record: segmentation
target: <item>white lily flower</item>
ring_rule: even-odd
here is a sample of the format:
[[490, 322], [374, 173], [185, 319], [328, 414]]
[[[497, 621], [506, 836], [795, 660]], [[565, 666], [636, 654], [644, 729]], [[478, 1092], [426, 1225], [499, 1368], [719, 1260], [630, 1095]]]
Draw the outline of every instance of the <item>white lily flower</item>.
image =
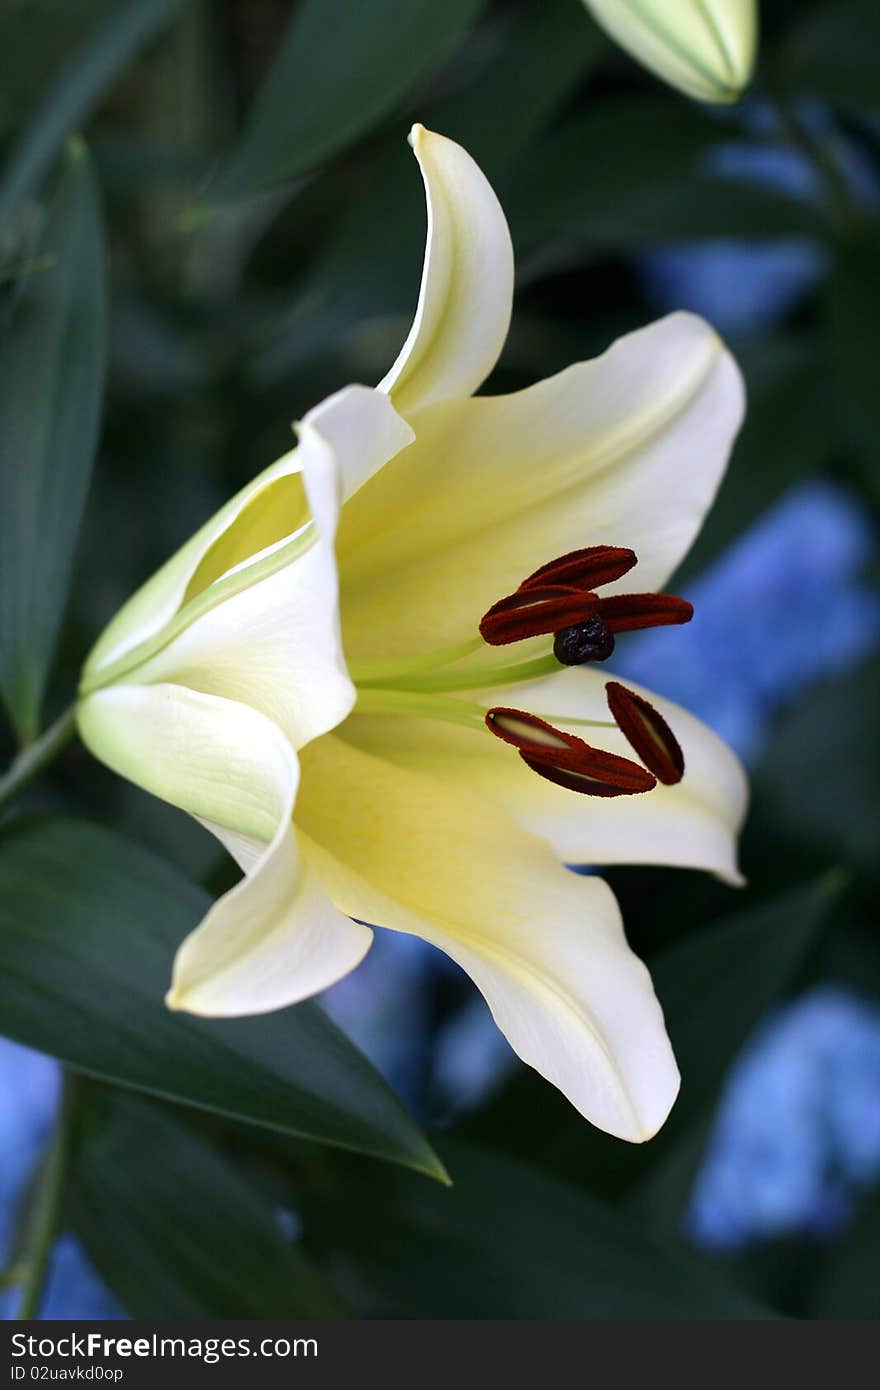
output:
[[[737, 759], [716, 736], [678, 708], [650, 697], [650, 703], [585, 666], [562, 664], [549, 651], [555, 637], [566, 663], [605, 656], [615, 631], [684, 619], [690, 606], [667, 596], [629, 595], [621, 578], [638, 557], [643, 587], [654, 591], [674, 569], [698, 532], [742, 415], [742, 389], [735, 363], [703, 322], [676, 314], [620, 341], [607, 353], [511, 396], [473, 398], [493, 367], [509, 326], [513, 288], [513, 252], [503, 212], [479, 168], [455, 143], [416, 126], [411, 139], [427, 187], [428, 243], [414, 326], [396, 363], [376, 391], [356, 385], [327, 400], [304, 418], [296, 448], [236, 496], [116, 616], [86, 663], [78, 723], [86, 745], [111, 768], [206, 823], [245, 869], [243, 879], [210, 912], [177, 952], [169, 1005], [204, 1015], [252, 1014], [295, 1003], [334, 982], [359, 962], [371, 941], [370, 922], [423, 937], [458, 961], [480, 988], [515, 1051], [552, 1082], [596, 1125], [631, 1141], [647, 1138], [669, 1111], [679, 1080], [663, 1020], [646, 970], [627, 946], [614, 896], [600, 878], [572, 875], [566, 863], [664, 863], [704, 868], [736, 883], [735, 840], [746, 806], [745, 781]], [[630, 760], [633, 747], [651, 771]]]
[[738, 99], [751, 77], [755, 56], [758, 23], [757, 0], [583, 0], [601, 27], [636, 59], [665, 81], [698, 100], [713, 103], [731, 103]]

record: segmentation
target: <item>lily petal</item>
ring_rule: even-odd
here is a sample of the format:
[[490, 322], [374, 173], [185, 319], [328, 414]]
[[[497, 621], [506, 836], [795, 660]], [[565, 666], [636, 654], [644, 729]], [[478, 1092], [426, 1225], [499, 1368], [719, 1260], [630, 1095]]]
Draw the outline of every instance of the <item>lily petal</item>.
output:
[[204, 1015], [256, 1014], [296, 1002], [328, 986], [356, 966], [370, 945], [372, 932], [337, 911], [323, 891], [312, 869], [301, 860], [291, 819], [298, 780], [297, 758], [282, 733], [266, 717], [242, 705], [172, 685], [119, 685], [90, 694], [78, 707], [78, 722], [83, 741], [98, 758], [121, 775], [201, 820], [236, 856], [247, 872], [241, 882], [219, 899], [177, 951], [169, 1006]]
[[[341, 502], [412, 438], [412, 432], [381, 393], [356, 385], [336, 394], [307, 415], [298, 428], [299, 445], [239, 495], [233, 512], [227, 507], [192, 541], [121, 611], [119, 629], [142, 640], [125, 654], [109, 647], [86, 671], [96, 681], [120, 678], [144, 683], [172, 683], [253, 706], [279, 726], [295, 748], [340, 723], [354, 704], [354, 688], [348, 676], [340, 638], [334, 539]], [[150, 638], [137, 621], [132, 627], [125, 615], [150, 610], [150, 622], [172, 615]], [[271, 525], [282, 534], [247, 559], [247, 542], [272, 536]]]
[[421, 168], [427, 199], [428, 233], [421, 285], [415, 320], [401, 352], [378, 388], [391, 393], [396, 407], [406, 416], [433, 402], [471, 394], [484, 381], [496, 363], [509, 329], [513, 291], [513, 250], [505, 217], [491, 186], [471, 156], [456, 143], [415, 124], [409, 139]]
[[757, 32], [757, 0], [660, 0], [647, 4], [632, 0], [584, 0], [599, 24], [635, 58], [669, 83], [698, 100], [721, 103], [736, 101], [749, 79], [754, 61]]
[[714, 497], [743, 411], [743, 388], [737, 367], [709, 326], [691, 314], [675, 314], [619, 340], [607, 353], [512, 395], [445, 402], [412, 416], [417, 442], [378, 473], [344, 511], [338, 541], [346, 646], [350, 656], [398, 655], [458, 643], [475, 633], [482, 614], [503, 595], [513, 593], [524, 576], [561, 553], [600, 543], [633, 548], [639, 568], [608, 586], [609, 591], [659, 589], [687, 552]]
[[662, 1124], [678, 1089], [678, 1074], [647, 971], [626, 945], [616, 903], [605, 883], [569, 874], [556, 860], [547, 845], [522, 830], [490, 802], [439, 777], [398, 767], [331, 734], [304, 749], [297, 817], [304, 848], [337, 906], [351, 915], [421, 937], [450, 955], [480, 987], [498, 1024], [519, 1056], [552, 1082], [597, 1126], [630, 1141], [644, 1141]]
[[[706, 870], [736, 887], [744, 882], [737, 866], [737, 839], [747, 808], [748, 790], [745, 772], [735, 754], [711, 729], [679, 706], [627, 681], [627, 686], [648, 699], [669, 723], [684, 752], [685, 778], [675, 786], [660, 785], [644, 795], [597, 801], [575, 795], [535, 776], [496, 739], [484, 736], [482, 732], [422, 719], [397, 720], [393, 745], [385, 750], [383, 718], [355, 713], [344, 725], [345, 737], [367, 752], [381, 748], [399, 767], [420, 771], [456, 786], [471, 785], [532, 833], [546, 839], [560, 859], [571, 864], [657, 864]], [[540, 712], [551, 723], [587, 738], [591, 745], [630, 758], [633, 752], [620, 730], [566, 725], [566, 719], [608, 720], [605, 685], [611, 673], [574, 667], [527, 685], [504, 688], [505, 700], [516, 707]], [[487, 706], [498, 700], [498, 691], [481, 698]]]

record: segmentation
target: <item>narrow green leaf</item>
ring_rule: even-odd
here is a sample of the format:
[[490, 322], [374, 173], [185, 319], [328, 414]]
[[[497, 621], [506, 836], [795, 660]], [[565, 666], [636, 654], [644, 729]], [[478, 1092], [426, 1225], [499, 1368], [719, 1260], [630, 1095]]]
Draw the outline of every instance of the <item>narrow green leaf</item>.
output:
[[774, 67], [774, 76], [796, 91], [819, 97], [855, 112], [876, 111], [880, 106], [880, 91], [877, 80], [877, 53], [880, 48], [880, 11], [875, 0], [826, 0], [823, 5], [795, 8], [798, 21], [786, 31], [783, 45]]
[[443, 1145], [455, 1186], [447, 1190], [413, 1183], [362, 1164], [356, 1172], [346, 1163], [315, 1178], [323, 1187], [304, 1210], [312, 1241], [320, 1247], [323, 1228], [329, 1247], [350, 1267], [348, 1285], [362, 1289], [368, 1317], [548, 1319], [728, 1319], [773, 1316], [730, 1289], [705, 1264], [644, 1234], [635, 1222], [561, 1182], [502, 1155], [459, 1142]]
[[0, 687], [20, 736], [30, 738], [36, 733], [42, 699], [66, 598], [79, 526], [86, 499], [98, 433], [106, 356], [106, 293], [103, 245], [97, 194], [88, 157], [81, 142], [73, 142], [60, 181], [47, 210], [34, 257], [41, 268], [14, 283], [0, 334], [0, 549]]
[[89, 824], [63, 820], [15, 830], [0, 840], [0, 1032], [97, 1077], [257, 1125], [376, 1155], [442, 1178], [443, 1170], [424, 1137], [374, 1069], [314, 1003], [256, 1018], [206, 1020], [168, 1011], [163, 1006], [174, 949], [205, 913], [210, 901], [203, 892], [159, 860], [112, 833]]
[[293, 17], [279, 55], [249, 117], [239, 143], [206, 200], [211, 204], [256, 193], [302, 174], [375, 125], [437, 64], [477, 17], [484, 0], [374, 0], [369, 4], [351, 4], [349, 0], [303, 0]]
[[836, 422], [840, 443], [855, 456], [857, 477], [876, 505], [880, 500], [880, 397], [877, 387], [876, 341], [874, 327], [880, 315], [880, 228], [874, 225], [857, 235], [849, 237], [839, 247], [829, 282], [825, 307], [826, 317], [825, 360], [828, 364], [836, 409]]
[[674, 944], [651, 963], [651, 972], [682, 1074], [682, 1089], [675, 1108], [675, 1131], [680, 1132], [712, 1100], [734, 1056], [780, 992], [786, 988], [816, 942], [829, 909], [842, 885], [843, 875], [831, 874], [795, 890], [768, 900]]
[[71, 59], [62, 74], [53, 81], [0, 174], [0, 229], [4, 228], [23, 200], [33, 193], [71, 133], [82, 125], [113, 82], [140, 48], [158, 33], [184, 0], [120, 0]]
[[68, 1185], [67, 1206], [74, 1229], [99, 1274], [133, 1317], [150, 1319], [221, 1318], [339, 1318], [345, 1313], [307, 1256], [282, 1235], [273, 1210], [232, 1165], [157, 1106], [116, 1095], [88, 1096]]
[[828, 1251], [818, 1273], [808, 1315], [817, 1319], [862, 1319], [875, 1321], [880, 1318], [880, 1280], [877, 1273], [880, 1268], [880, 1190], [875, 1190], [870, 1195], [850, 1228]]
[[665, 95], [657, 98], [608, 99], [549, 133], [527, 165], [520, 168], [504, 203], [519, 251], [574, 237], [580, 246], [615, 252], [673, 240], [738, 236], [761, 239], [823, 233], [825, 223], [808, 202], [778, 191], [709, 173], [708, 157], [719, 141], [718, 125], [709, 116]]
[[761, 825], [774, 835], [804, 849], [819, 863], [837, 860], [874, 874], [880, 850], [880, 825], [876, 811], [880, 802], [880, 727], [876, 716], [880, 703], [880, 658], [874, 656], [852, 671], [816, 686], [784, 716], [754, 776], [755, 804]]

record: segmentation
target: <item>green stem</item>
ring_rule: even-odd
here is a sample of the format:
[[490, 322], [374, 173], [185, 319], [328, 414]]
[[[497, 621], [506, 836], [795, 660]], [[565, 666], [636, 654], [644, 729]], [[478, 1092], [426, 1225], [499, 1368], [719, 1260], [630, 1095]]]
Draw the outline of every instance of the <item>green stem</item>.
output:
[[9, 802], [41, 772], [43, 768], [53, 761], [73, 738], [76, 732], [75, 706], [71, 706], [32, 743], [23, 749], [0, 780], [0, 809]]
[[17, 1285], [23, 1282], [26, 1271], [24, 1264], [17, 1263], [0, 1272], [0, 1291], [4, 1291]]
[[812, 165], [820, 177], [825, 188], [827, 208], [831, 216], [843, 230], [850, 230], [857, 225], [859, 218], [858, 208], [851, 194], [846, 178], [832, 152], [827, 139], [817, 138], [806, 124], [800, 119], [792, 102], [785, 96], [771, 92], [770, 98], [776, 110], [785, 137], [795, 150], [799, 151]]
[[46, 1151], [38, 1179], [23, 1260], [22, 1293], [16, 1317], [19, 1321], [37, 1317], [42, 1298], [52, 1245], [57, 1232], [61, 1213], [65, 1178], [75, 1115], [78, 1085], [76, 1076], [65, 1072], [60, 1104], [53, 1133]]

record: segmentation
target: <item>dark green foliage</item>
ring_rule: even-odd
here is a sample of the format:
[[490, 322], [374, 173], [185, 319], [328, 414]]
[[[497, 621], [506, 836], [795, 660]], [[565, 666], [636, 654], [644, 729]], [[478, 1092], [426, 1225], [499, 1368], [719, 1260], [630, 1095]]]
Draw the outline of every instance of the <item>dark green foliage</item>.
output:
[[343, 1309], [306, 1255], [282, 1235], [278, 1216], [229, 1162], [160, 1108], [117, 1096], [90, 1094], [80, 1108], [79, 1139], [73, 1161], [68, 1202], [70, 1221], [97, 1269], [133, 1317], [145, 1318], [330, 1318], [343, 1316]]
[[161, 862], [108, 831], [86, 823], [49, 822], [7, 835], [0, 844], [0, 1030], [97, 1077], [257, 1124], [387, 1157], [437, 1175], [443, 1174], [429, 1146], [372, 1068], [317, 1007], [309, 1002], [262, 1019], [204, 1020], [166, 1010], [162, 1003], [175, 947], [203, 916], [210, 902], [204, 893]]
[[[702, 248], [710, 241], [815, 252], [815, 274], [771, 325], [732, 335], [750, 396], [747, 420], [712, 514], [676, 582], [680, 592], [802, 478], [841, 480], [877, 525], [880, 490], [878, 203], [878, 15], [876, 0], [764, 1], [757, 85], [744, 103], [724, 111], [700, 109], [623, 59], [575, 0], [264, 0], [21, 0], [0, 18], [0, 46], [10, 57], [0, 107], [0, 688], [10, 719], [0, 730], [0, 768], [75, 691], [85, 651], [120, 603], [228, 495], [290, 445], [290, 421], [347, 381], [377, 382], [396, 355], [415, 305], [424, 239], [424, 191], [405, 136], [415, 120], [464, 142], [496, 184], [518, 253], [514, 330], [489, 390], [514, 390], [594, 352], [659, 312], [641, 255], [668, 246]], [[840, 981], [879, 998], [878, 853], [880, 669], [876, 658], [783, 702], [753, 776], [741, 896], [699, 874], [645, 868], [613, 871], [631, 942], [650, 963], [683, 1076], [680, 1100], [657, 1139], [631, 1147], [593, 1131], [558, 1093], [525, 1067], [446, 1134], [426, 1136], [363, 1056], [312, 1001], [264, 1018], [208, 1021], [168, 1012], [162, 1004], [175, 948], [233, 876], [200, 829], [76, 753], [61, 760], [5, 815], [0, 838], [0, 1033], [57, 1056], [82, 1076], [64, 1217], [121, 1303], [136, 1317], [646, 1318], [877, 1317], [878, 1199], [864, 1192], [853, 1220], [836, 1238], [780, 1240], [722, 1262], [687, 1245], [681, 1227], [729, 1068], [774, 1008], [813, 981]], [[785, 186], [722, 169], [718, 151], [743, 144], [785, 152], [809, 177]], [[14, 1257], [27, 1259], [34, 1203], [24, 1202]], [[300, 1240], [281, 1235], [280, 1209], [302, 1220]]]
[[70, 579], [71, 567], [97, 443], [106, 359], [106, 293], [103, 244], [97, 191], [85, 147], [72, 141], [39, 231], [23, 243], [30, 262], [12, 285], [0, 322], [0, 486], [4, 502], [0, 514], [0, 689], [19, 734], [27, 740], [38, 730], [42, 699]]

